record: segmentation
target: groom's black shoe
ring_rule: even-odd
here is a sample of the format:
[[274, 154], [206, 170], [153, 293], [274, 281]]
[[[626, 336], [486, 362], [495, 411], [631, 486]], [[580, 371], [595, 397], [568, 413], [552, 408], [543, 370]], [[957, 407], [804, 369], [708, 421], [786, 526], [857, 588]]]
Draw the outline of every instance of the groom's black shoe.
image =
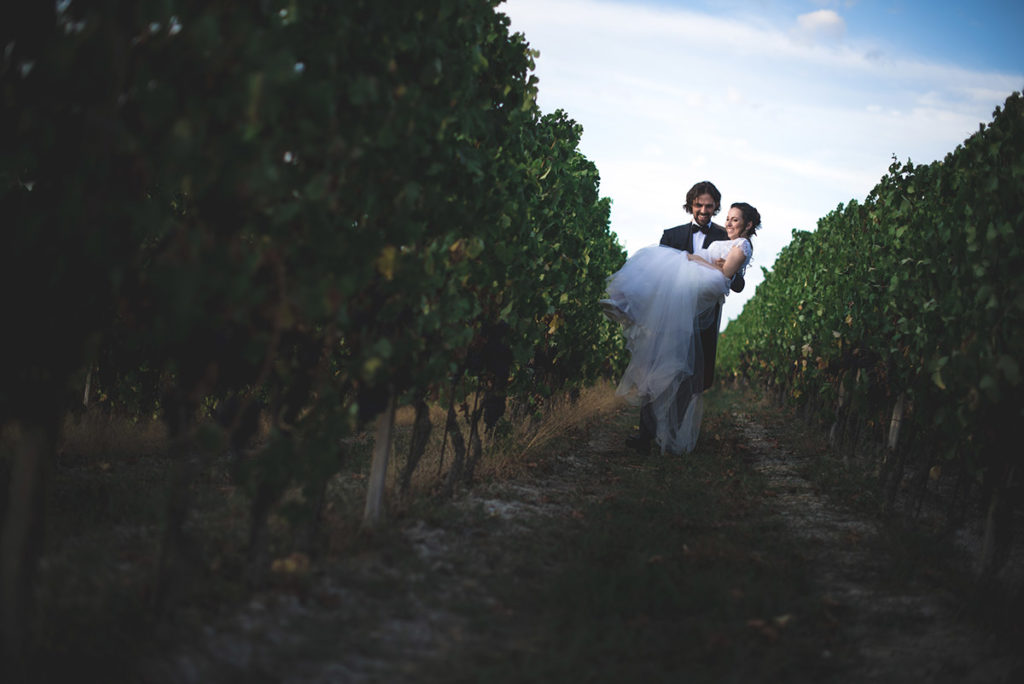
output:
[[626, 438], [625, 443], [627, 447], [643, 455], [648, 455], [651, 445], [651, 441], [650, 437], [639, 432]]

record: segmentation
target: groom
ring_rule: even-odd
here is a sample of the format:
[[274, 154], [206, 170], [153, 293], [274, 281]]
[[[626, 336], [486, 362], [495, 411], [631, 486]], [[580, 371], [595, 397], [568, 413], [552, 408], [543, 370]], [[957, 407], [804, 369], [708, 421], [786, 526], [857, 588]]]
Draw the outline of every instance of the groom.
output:
[[[721, 203], [721, 192], [709, 181], [703, 181], [696, 184], [687, 192], [685, 210], [693, 216], [693, 222], [664, 230], [660, 244], [691, 253], [696, 249], [707, 248], [712, 242], [729, 239], [725, 229], [710, 220], [718, 213]], [[703, 353], [703, 378], [699, 389], [703, 391], [710, 387], [714, 378], [714, 369], [721, 312], [721, 303], [705, 313], [698, 320], [700, 347]], [[639, 432], [626, 440], [627, 445], [643, 453], [649, 450], [656, 430], [655, 419], [648, 404], [641, 405]], [[745, 284], [742, 274], [738, 273], [730, 283], [730, 290], [741, 292]], [[685, 382], [680, 388], [680, 393], [692, 393], [693, 386]]]

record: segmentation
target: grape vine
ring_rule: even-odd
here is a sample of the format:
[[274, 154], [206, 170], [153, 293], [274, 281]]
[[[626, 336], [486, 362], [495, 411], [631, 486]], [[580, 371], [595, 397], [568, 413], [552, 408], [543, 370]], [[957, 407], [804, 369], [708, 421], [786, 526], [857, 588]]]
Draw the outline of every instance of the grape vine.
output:
[[[989, 540], [999, 540], [1014, 508], [1021, 503], [1021, 461], [1012, 432], [1024, 413], [1024, 392], [1020, 365], [1024, 355], [1024, 256], [1019, 237], [1024, 225], [1024, 100], [1014, 92], [991, 120], [940, 161], [925, 165], [896, 162], [863, 202], [852, 201], [820, 219], [815, 233], [797, 231], [740, 315], [722, 333], [718, 359], [723, 369], [760, 383], [832, 423], [837, 441], [886, 444], [882, 472], [891, 495], [910, 463], [933, 477], [945, 471], [981, 488], [989, 509]], [[983, 566], [994, 572], [1006, 558], [1006, 545], [994, 542], [984, 551]]]
[[[492, 0], [464, 0], [247, 3], [160, 0], [98, 3], [29, 3], [2, 22], [0, 205], [9, 241], [1, 271], [12, 345], [0, 363], [0, 418], [6, 434], [3, 457], [4, 555], [21, 558], [0, 581], [5, 647], [14, 652], [30, 606], [26, 603], [56, 425], [89, 383], [92, 394], [123, 411], [160, 414], [168, 424], [178, 471], [171, 480], [161, 577], [171, 583], [181, 549], [189, 488], [201, 456], [239, 450], [234, 476], [251, 497], [251, 566], [265, 562], [263, 532], [269, 511], [287, 487], [299, 485], [314, 508], [347, 456], [343, 444], [393, 401], [421, 407], [426, 399], [478, 407], [455, 427], [469, 431], [469, 450], [448, 478], [453, 487], [471, 477], [480, 453], [478, 422], [493, 428], [509, 399], [527, 406], [618, 369], [622, 342], [593, 304], [625, 253], [609, 229], [609, 200], [600, 197], [598, 169], [577, 150], [582, 128], [562, 112], [540, 114], [532, 51]], [[262, 413], [273, 427], [259, 450], [245, 451]]]

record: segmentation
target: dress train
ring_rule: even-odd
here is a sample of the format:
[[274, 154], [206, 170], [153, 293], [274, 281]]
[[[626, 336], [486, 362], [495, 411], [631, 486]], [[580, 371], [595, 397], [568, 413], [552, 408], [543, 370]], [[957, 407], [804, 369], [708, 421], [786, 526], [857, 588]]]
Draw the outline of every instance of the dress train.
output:
[[675, 454], [692, 451], [698, 438], [703, 411], [702, 390], [703, 352], [700, 341], [700, 330], [718, 323], [715, 308], [728, 292], [728, 280], [719, 271], [688, 259], [687, 253], [665, 246], [653, 246], [640, 249], [608, 281], [607, 298], [600, 302], [607, 316], [622, 324], [631, 359], [616, 391], [633, 405], [646, 406], [654, 423], [654, 438], [663, 451]]

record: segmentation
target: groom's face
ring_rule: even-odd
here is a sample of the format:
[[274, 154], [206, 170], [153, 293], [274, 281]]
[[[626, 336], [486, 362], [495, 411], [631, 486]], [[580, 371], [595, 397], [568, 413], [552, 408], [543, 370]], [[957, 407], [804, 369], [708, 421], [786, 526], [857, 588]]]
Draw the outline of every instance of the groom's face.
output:
[[703, 226], [709, 224], [714, 213], [717, 207], [713, 197], [708, 193], [697, 196], [693, 201], [691, 209], [694, 221], [698, 224]]

